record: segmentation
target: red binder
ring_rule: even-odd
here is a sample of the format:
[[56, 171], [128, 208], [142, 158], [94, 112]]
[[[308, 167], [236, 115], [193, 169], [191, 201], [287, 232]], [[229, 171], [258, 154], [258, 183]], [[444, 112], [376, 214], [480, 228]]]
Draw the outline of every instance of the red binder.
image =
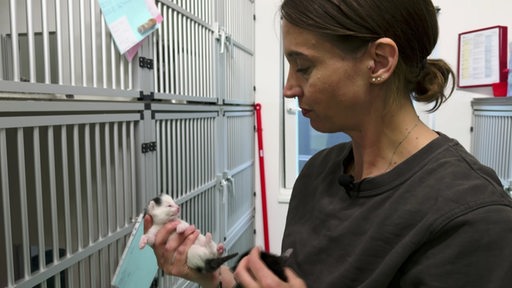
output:
[[460, 33], [458, 37], [458, 56], [457, 79], [457, 86], [461, 88], [488, 86], [507, 81], [508, 76], [507, 61], [507, 48], [508, 42], [507, 38], [508, 32], [506, 26], [494, 26]]

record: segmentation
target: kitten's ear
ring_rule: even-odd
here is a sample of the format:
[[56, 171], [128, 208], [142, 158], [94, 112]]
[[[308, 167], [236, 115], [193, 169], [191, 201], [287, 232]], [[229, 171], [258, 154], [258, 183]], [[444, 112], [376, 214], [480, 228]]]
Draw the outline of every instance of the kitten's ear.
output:
[[156, 205], [154, 201], [150, 201], [147, 207], [147, 212], [150, 213], [154, 210], [155, 206]]

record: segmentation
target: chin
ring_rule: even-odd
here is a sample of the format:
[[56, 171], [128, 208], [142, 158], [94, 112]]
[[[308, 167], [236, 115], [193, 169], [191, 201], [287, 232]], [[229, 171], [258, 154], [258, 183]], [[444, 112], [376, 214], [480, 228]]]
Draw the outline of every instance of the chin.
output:
[[338, 132], [324, 126], [319, 123], [316, 123], [312, 121], [310, 121], [310, 126], [315, 130], [321, 133], [331, 133]]

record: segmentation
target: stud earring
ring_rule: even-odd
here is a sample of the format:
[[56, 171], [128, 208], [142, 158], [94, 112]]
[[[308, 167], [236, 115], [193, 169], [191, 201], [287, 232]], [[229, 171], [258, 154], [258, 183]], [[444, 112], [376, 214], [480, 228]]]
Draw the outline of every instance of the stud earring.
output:
[[371, 79], [371, 83], [372, 82], [376, 83], [374, 82], [379, 82], [385, 79], [383, 78], [385, 77], [372, 77]]

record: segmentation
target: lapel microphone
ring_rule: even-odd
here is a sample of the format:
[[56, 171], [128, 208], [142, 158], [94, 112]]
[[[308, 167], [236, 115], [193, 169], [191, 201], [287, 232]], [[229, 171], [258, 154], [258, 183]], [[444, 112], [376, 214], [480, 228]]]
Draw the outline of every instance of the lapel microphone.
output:
[[350, 196], [350, 192], [351, 192], [354, 190], [355, 186], [354, 182], [354, 178], [352, 175], [348, 174], [341, 174], [338, 178], [338, 184], [344, 188], [349, 196]]

